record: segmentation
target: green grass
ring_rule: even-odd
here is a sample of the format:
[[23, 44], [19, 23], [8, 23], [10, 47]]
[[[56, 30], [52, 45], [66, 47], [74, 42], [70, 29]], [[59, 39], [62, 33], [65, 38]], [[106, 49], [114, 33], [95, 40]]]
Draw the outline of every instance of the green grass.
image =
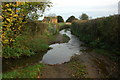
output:
[[94, 49], [93, 48], [93, 52], [98, 53], [96, 54], [100, 54], [106, 56], [112, 60], [115, 61], [119, 61], [120, 59], [118, 56], [120, 55], [119, 52], [112, 52], [111, 50], [111, 52], [107, 50], [101, 49], [96, 49], [98, 48]]
[[44, 65], [39, 63], [39, 64], [29, 66], [22, 69], [17, 69], [13, 71], [5, 73], [3, 73], [2, 77], [5, 78], [38, 78], [36, 77], [40, 76], [41, 72], [41, 70]]
[[79, 58], [79, 56], [76, 56], [72, 57], [72, 58], [69, 64], [71, 69], [75, 71], [72, 75], [73, 78], [85, 78], [87, 73], [86, 72], [86, 68], [85, 70], [86, 67], [80, 63]]
[[54, 35], [58, 33], [59, 30], [58, 29], [57, 24], [49, 23], [43, 23], [34, 21], [30, 21], [32, 22], [29, 22], [25, 25], [23, 26], [26, 27], [22, 30], [21, 34], [16, 37], [14, 42], [13, 42], [11, 46], [7, 45], [9, 46], [3, 46], [3, 57], [8, 58], [19, 58], [21, 56], [30, 56], [36, 54], [34, 53], [39, 53], [45, 51], [46, 51], [50, 48], [49, 46], [49, 42], [52, 40], [53, 42], [53, 39], [50, 39], [54, 36]]
[[66, 24], [64, 23], [58, 23], [59, 26], [64, 26]]
[[43, 38], [34, 38], [33, 40], [29, 41], [28, 41], [27, 45], [30, 49], [31, 50], [35, 52], [39, 52], [48, 50], [49, 46], [45, 41]]
[[47, 23], [48, 25], [48, 31], [53, 35], [57, 34], [59, 31], [59, 29], [58, 24], [52, 23]]
[[94, 49], [92, 50], [99, 54], [106, 54], [108, 52], [106, 50], [102, 49]]
[[71, 39], [65, 34], [61, 35], [63, 36], [63, 42], [65, 43], [69, 41]]

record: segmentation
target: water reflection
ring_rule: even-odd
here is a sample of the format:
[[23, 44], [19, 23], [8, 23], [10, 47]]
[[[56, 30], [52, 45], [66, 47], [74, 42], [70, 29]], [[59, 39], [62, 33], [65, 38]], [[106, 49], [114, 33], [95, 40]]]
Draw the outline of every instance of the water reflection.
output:
[[78, 38], [76, 36], [72, 35], [70, 31], [66, 31], [65, 33], [65, 30], [60, 31], [60, 34], [65, 34], [70, 37], [70, 39], [68, 43], [64, 43], [58, 44], [59, 43], [55, 44], [49, 46], [53, 48], [54, 49], [49, 50], [43, 57], [42, 61], [40, 61], [46, 64], [62, 64], [62, 63], [70, 61], [70, 58], [75, 54], [79, 54], [80, 55], [81, 54], [80, 49], [82, 49], [82, 47], [80, 47], [80, 46], [82, 42], [80, 42]]

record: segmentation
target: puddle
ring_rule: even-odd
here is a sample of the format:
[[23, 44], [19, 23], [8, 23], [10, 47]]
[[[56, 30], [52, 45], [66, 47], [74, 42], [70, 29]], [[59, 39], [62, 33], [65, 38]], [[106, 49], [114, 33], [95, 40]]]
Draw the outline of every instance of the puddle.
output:
[[47, 64], [62, 64], [62, 63], [70, 61], [71, 57], [75, 55], [75, 54], [80, 55], [81, 53], [80, 49], [84, 49], [80, 46], [82, 43], [83, 42], [80, 42], [78, 38], [76, 36], [72, 35], [70, 31], [66, 31], [64, 30], [60, 31], [60, 34], [66, 34], [69, 38], [70, 36], [70, 39], [68, 43], [63, 43], [59, 44], [57, 43], [49, 46], [53, 48], [54, 49], [49, 50], [43, 57], [42, 61], [40, 62]]
[[20, 67], [24, 67], [28, 65], [32, 65], [36, 63], [38, 63], [42, 60], [43, 63], [50, 64], [62, 64], [62, 63], [70, 61], [71, 56], [73, 56], [75, 54], [79, 54], [82, 52], [79, 52], [82, 47], [80, 47], [81, 42], [79, 40], [76, 36], [72, 35], [70, 31], [65, 32], [65, 30], [60, 31], [60, 34], [65, 34], [70, 37], [70, 39], [68, 43], [54, 44], [49, 46], [53, 48], [54, 49], [52, 49], [47, 52], [42, 52], [39, 54], [34, 55], [30, 57], [22, 57], [18, 59], [3, 59], [2, 62], [2, 72], [6, 72], [16, 69]]

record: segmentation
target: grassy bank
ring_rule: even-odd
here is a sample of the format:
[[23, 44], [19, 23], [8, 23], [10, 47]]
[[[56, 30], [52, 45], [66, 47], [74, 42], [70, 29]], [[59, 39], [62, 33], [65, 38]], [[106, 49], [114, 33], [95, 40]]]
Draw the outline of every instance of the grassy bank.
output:
[[58, 28], [57, 24], [48, 23], [44, 23], [37, 21], [28, 21], [27, 24], [23, 25], [25, 26], [21, 28], [21, 34], [16, 37], [14, 42], [13, 42], [11, 46], [6, 45], [4, 46], [3, 47], [3, 57], [6, 58], [19, 58], [21, 56], [30, 56], [42, 51], [47, 51], [49, 48], [49, 44], [53, 43], [53, 42], [55, 39], [55, 35], [59, 32], [59, 28]]
[[72, 78], [86, 78], [87, 73], [85, 68], [87, 68], [82, 64], [81, 63], [79, 60], [79, 56], [77, 55], [76, 55], [72, 57], [70, 61], [70, 62], [67, 63], [71, 70], [73, 70], [73, 73], [71, 74]]
[[[49, 41], [54, 41], [55, 36], [53, 35], [54, 33], [53, 34], [50, 30], [49, 32], [49, 28], [48, 24], [37, 21], [28, 21], [28, 23], [22, 27], [22, 31], [21, 34], [16, 37], [14, 42], [12, 46], [3, 46], [3, 58], [7, 59], [5, 60], [9, 60], [13, 61], [19, 58], [21, 59], [24, 57], [26, 58], [28, 56], [32, 56], [38, 54], [43, 55], [43, 52], [48, 51], [46, 50], [50, 49], [49, 45]], [[24, 64], [23, 65], [22, 62], [20, 62], [19, 64], [15, 66], [13, 63], [13, 65], [9, 65], [10, 64], [12, 63], [8, 63], [8, 66], [9, 67], [13, 67], [14, 69], [9, 72], [7, 72], [3, 73], [3, 78], [37, 78], [39, 75], [39, 73], [41, 69], [43, 66], [43, 64], [36, 64], [37, 62], [34, 63], [34, 65], [31, 65], [31, 63], [25, 63], [29, 65], [24, 67]], [[19, 61], [22, 61], [24, 62], [23, 63], [28, 62], [26, 61], [23, 60], [27, 60], [28, 59], [24, 59]], [[5, 64], [7, 64], [6, 62], [8, 61], [5, 61]]]
[[39, 78], [41, 75], [41, 70], [44, 65], [39, 63], [40, 64], [31, 65], [25, 68], [21, 68], [14, 70], [10, 72], [5, 73], [2, 75], [3, 79], [6, 78]]
[[114, 55], [115, 53], [116, 57], [120, 55], [120, 54], [118, 54], [120, 51], [120, 29], [118, 21], [119, 21], [120, 17], [119, 15], [115, 15], [113, 16], [106, 17], [90, 20], [81, 20], [73, 21], [71, 27], [71, 32], [77, 36], [78, 36], [80, 40], [86, 43], [87, 45], [88, 46], [92, 48], [100, 49], [99, 52], [101, 49], [101, 53], [103, 49], [105, 50], [112, 51]]
[[[25, 63], [29, 66], [24, 66], [25, 62], [26, 62], [28, 61], [23, 61], [26, 60], [28, 59], [24, 59], [22, 58], [26, 57], [24, 58], [30, 58], [25, 56], [31, 56], [36, 57], [32, 55], [36, 55], [38, 54], [43, 55], [43, 52], [48, 51], [46, 50], [50, 49], [49, 45], [51, 44], [58, 43], [62, 43], [67, 42], [69, 41], [69, 37], [65, 35], [60, 35], [58, 32], [59, 29], [54, 27], [54, 24], [49, 24], [38, 22], [29, 22], [29, 23], [24, 26], [27, 26], [27, 28], [24, 28], [22, 34], [17, 37], [15, 43], [14, 48], [12, 47], [8, 47], [12, 50], [8, 50], [5, 46], [5, 50], [6, 48], [7, 50], [4, 54], [4, 58], [7, 60], [13, 61], [19, 58], [24, 60], [21, 60], [19, 60], [24, 62], [23, 63], [22, 65], [21, 62], [20, 63], [20, 65], [17, 64], [13, 65], [10, 63], [9, 62], [8, 66], [14, 68], [8, 72], [3, 73], [3, 78], [36, 78], [40, 75], [37, 74], [41, 74], [40, 72], [43, 66], [43, 64], [37, 63], [39, 64], [35, 64], [38, 62], [36, 62], [31, 65], [31, 63], [29, 60], [30, 63]], [[27, 52], [23, 53], [23, 51], [24, 51], [27, 50], [29, 51], [29, 53]], [[11, 54], [8, 56], [6, 53], [7, 53]], [[21, 52], [17, 52], [20, 50]], [[15, 49], [17, 48], [18, 50]], [[12, 51], [11, 53], [9, 52]], [[40, 57], [39, 58], [40, 60]], [[6, 59], [7, 58], [9, 59]], [[14, 58], [16, 59], [13, 59]]]
[[109, 50], [101, 49], [96, 48], [92, 49], [92, 51], [98, 54], [100, 54], [106, 56], [110, 58], [110, 60], [117, 62], [119, 62], [120, 58], [119, 59], [120, 52], [113, 52]]
[[22, 29], [22, 30], [21, 34], [16, 37], [14, 42], [13, 42], [11, 46], [3, 46], [3, 57], [6, 58], [19, 58], [21, 56], [29, 56], [33, 55], [38, 52], [40, 51], [44, 51], [48, 49], [49, 47], [49, 45], [47, 45], [47, 40], [51, 38], [51, 35], [48, 35], [49, 32], [47, 32], [47, 25], [43, 23], [37, 22], [28, 22]]

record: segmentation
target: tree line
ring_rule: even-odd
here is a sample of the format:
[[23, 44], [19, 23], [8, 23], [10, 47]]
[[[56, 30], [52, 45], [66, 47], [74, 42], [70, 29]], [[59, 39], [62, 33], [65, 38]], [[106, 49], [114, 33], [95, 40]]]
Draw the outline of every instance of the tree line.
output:
[[[89, 18], [89, 16], [87, 14], [83, 13], [80, 17], [79, 15], [79, 19], [72, 15], [73, 16], [67, 17], [69, 18], [65, 21], [68, 22], [72, 22], [74, 20], [80, 20], [78, 19], [83, 20], [88, 20]], [[65, 22], [62, 16], [57, 16], [58, 23], [63, 22]]]

